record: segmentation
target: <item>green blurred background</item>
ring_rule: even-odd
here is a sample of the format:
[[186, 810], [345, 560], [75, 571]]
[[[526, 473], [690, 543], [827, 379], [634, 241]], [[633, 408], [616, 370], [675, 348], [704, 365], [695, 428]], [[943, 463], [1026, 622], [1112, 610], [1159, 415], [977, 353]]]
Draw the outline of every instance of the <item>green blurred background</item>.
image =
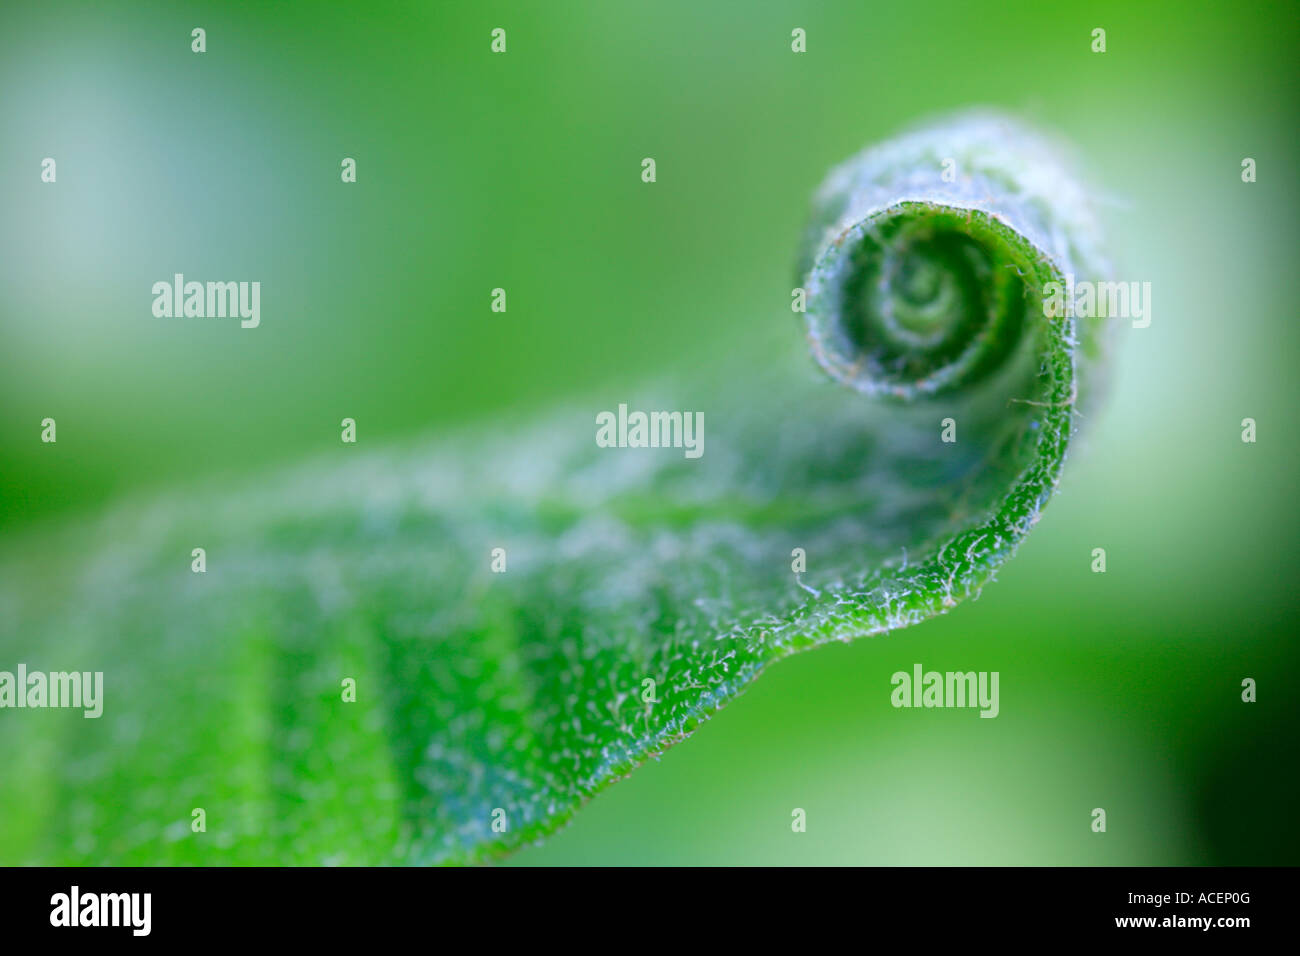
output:
[[[335, 446], [341, 417], [356, 418], [362, 445], [399, 443], [588, 398], [598, 408], [671, 367], [708, 375], [713, 360], [754, 336], [803, 344], [789, 311], [792, 263], [811, 193], [831, 164], [915, 121], [968, 105], [1000, 106], [1073, 140], [1093, 181], [1120, 277], [1153, 283], [1153, 324], [1117, 335], [1112, 392], [1081, 438], [1058, 496], [1017, 557], [978, 601], [918, 628], [783, 661], [687, 742], [593, 800], [569, 827], [511, 863], [1300, 863], [1297, 802], [1295, 416], [1297, 387], [1294, 5], [1134, 4], [592, 3], [300, 4], [5, 4], [0, 30], [0, 543], [34, 542], [129, 495], [268, 470]], [[890, 708], [888, 675], [919, 661], [928, 668], [1000, 670], [1001, 717]], [[262, 281], [262, 327], [243, 331], [236, 320], [155, 320], [150, 286], [173, 275]], [[58, 419], [58, 445], [38, 441], [44, 417]], [[358, 183], [340, 183], [341, 158], [357, 159]], [[1092, 548], [1107, 548], [1108, 573], [1090, 573]], [[507, 29], [507, 54], [488, 51], [492, 28]], [[1242, 678], [1258, 680], [1259, 703], [1240, 702]], [[58, 184], [39, 182], [45, 156], [58, 160]], [[1108, 833], [1090, 832], [1091, 808], [1107, 809]], [[1240, 442], [1240, 421], [1258, 420], [1258, 444]], [[489, 311], [491, 289], [508, 291], [508, 313]], [[1242, 157], [1257, 159], [1258, 183], [1240, 181]], [[207, 53], [191, 53], [190, 29], [207, 29]], [[808, 53], [790, 52], [792, 28], [807, 30]], [[658, 183], [640, 181], [644, 156], [657, 159]], [[793, 807], [808, 811], [807, 833], [790, 832]], [[1090, 52], [1092, 28], [1107, 29], [1107, 52]]]

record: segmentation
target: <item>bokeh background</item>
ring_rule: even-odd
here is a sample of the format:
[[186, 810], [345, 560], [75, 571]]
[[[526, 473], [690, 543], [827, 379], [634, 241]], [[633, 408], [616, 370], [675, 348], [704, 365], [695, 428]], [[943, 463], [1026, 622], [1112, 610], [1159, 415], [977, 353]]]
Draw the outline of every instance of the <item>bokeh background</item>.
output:
[[[510, 863], [1242, 864], [1300, 862], [1296, 616], [1297, 213], [1295, 11], [1290, 4], [797, 3], [589, 2], [553, 4], [5, 3], [0, 28], [0, 546], [29, 547], [124, 498], [266, 471], [336, 445], [340, 418], [356, 417], [363, 445], [401, 443], [589, 398], [598, 409], [669, 368], [707, 369], [739, 342], [761, 336], [804, 347], [788, 308], [793, 259], [811, 193], [831, 164], [917, 120], [970, 105], [1001, 106], [1072, 140], [1093, 183], [1120, 276], [1153, 283], [1153, 324], [1118, 334], [1109, 400], [1092, 415], [1057, 497], [1019, 554], [977, 601], [911, 630], [782, 661], [687, 742], [594, 799], [567, 828]], [[918, 662], [931, 669], [999, 669], [1002, 716], [890, 708], [888, 675]], [[154, 320], [150, 285], [179, 271], [194, 278], [262, 281], [262, 327], [243, 331], [235, 320]], [[58, 419], [58, 445], [38, 441], [43, 417]], [[508, 289], [508, 313], [489, 312], [490, 289]], [[493, 27], [507, 29], [507, 54], [488, 52]], [[341, 158], [357, 159], [358, 183], [340, 183]], [[1092, 548], [1107, 548], [1108, 573], [1090, 573]], [[58, 184], [40, 183], [40, 161], [57, 159]], [[1090, 832], [1091, 808], [1107, 809], [1108, 833]], [[1241, 703], [1242, 678], [1258, 680], [1259, 702]], [[1259, 442], [1242, 444], [1240, 421], [1257, 419]], [[658, 183], [640, 182], [644, 156], [657, 159]], [[790, 52], [792, 28], [807, 30], [808, 53]], [[207, 29], [207, 53], [190, 52], [193, 27]], [[793, 807], [808, 811], [807, 833], [790, 832]], [[1107, 52], [1090, 52], [1092, 28], [1107, 29]], [[1241, 182], [1242, 158], [1257, 160], [1258, 182]]]

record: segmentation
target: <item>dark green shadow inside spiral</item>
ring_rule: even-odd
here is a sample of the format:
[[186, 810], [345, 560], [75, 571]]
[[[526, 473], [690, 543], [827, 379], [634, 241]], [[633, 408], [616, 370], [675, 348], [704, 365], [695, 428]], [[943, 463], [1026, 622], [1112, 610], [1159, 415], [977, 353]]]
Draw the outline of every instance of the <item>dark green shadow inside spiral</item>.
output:
[[1025, 238], [983, 212], [911, 201], [888, 208], [860, 224], [827, 249], [816, 266], [828, 280], [811, 312], [822, 345], [823, 363], [838, 377], [863, 390], [905, 398], [937, 394], [973, 385], [998, 370], [1022, 341], [1043, 277], [1054, 270]]

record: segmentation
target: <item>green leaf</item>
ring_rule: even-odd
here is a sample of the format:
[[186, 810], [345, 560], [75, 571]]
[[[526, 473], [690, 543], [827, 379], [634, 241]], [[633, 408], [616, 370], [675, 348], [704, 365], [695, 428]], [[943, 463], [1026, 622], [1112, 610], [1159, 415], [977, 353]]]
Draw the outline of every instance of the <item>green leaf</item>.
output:
[[[890, 632], [944, 612], [977, 593], [1013, 553], [1053, 493], [1099, 348], [1097, 327], [1043, 315], [1044, 284], [1104, 274], [1083, 192], [1047, 144], [1007, 119], [975, 114], [919, 130], [858, 156], [832, 172], [817, 198], [797, 282], [808, 294], [804, 329], [819, 371], [789, 333], [775, 351], [761, 333], [726, 357], [706, 357], [707, 376], [671, 381], [486, 436], [471, 432], [414, 449], [380, 452], [342, 445], [326, 459], [258, 483], [121, 507], [99, 523], [10, 544], [0, 559], [0, 669], [104, 672], [103, 717], [70, 710], [0, 709], [0, 863], [425, 863], [484, 861], [555, 830], [588, 798], [689, 734], [777, 659], [822, 643]], [[691, 459], [682, 448], [602, 448], [594, 441], [596, 413], [626, 402], [632, 410], [703, 412], [703, 456]], [[191, 548], [206, 548], [207, 572], [191, 571]], [[491, 570], [493, 548], [505, 549], [505, 572]], [[356, 702], [344, 700], [344, 679], [355, 680]]]

